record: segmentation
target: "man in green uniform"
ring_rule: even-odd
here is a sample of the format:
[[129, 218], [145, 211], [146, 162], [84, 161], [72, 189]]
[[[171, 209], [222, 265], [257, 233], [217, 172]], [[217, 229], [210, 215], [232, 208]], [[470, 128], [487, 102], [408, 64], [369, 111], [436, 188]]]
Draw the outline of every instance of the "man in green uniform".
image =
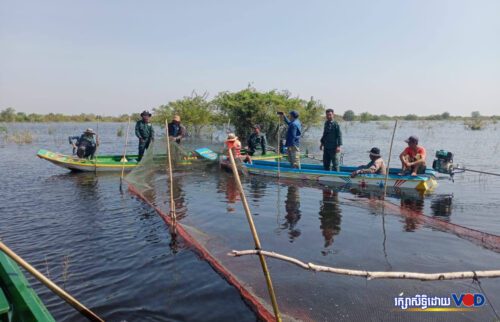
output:
[[332, 164], [332, 170], [339, 171], [339, 166], [338, 155], [340, 151], [342, 144], [342, 135], [340, 127], [338, 123], [334, 119], [334, 113], [333, 109], [327, 109], [325, 113], [326, 113], [326, 121], [325, 121], [323, 134], [320, 141], [320, 150], [323, 150], [323, 162], [324, 170], [330, 171], [330, 164]]
[[262, 155], [265, 155], [266, 153], [267, 146], [267, 142], [265, 134], [260, 131], [261, 130], [260, 125], [254, 125], [253, 128], [253, 132], [250, 136], [247, 141], [247, 145], [246, 149], [248, 154], [251, 156], [253, 156], [257, 149], [261, 148]]
[[135, 133], [139, 140], [139, 155], [138, 160], [139, 162], [142, 158], [146, 149], [148, 149], [151, 142], [154, 141], [154, 129], [150, 119], [152, 115], [149, 111], [145, 110], [140, 114], [142, 118], [141, 120], [137, 121], [135, 128]]

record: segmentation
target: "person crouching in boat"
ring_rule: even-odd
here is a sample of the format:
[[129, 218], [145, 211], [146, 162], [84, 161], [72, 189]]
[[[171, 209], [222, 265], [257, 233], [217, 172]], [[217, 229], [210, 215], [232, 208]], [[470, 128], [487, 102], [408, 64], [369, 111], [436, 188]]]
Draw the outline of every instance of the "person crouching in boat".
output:
[[76, 150], [76, 155], [80, 158], [89, 158], [89, 159], [93, 158], [96, 150], [96, 148], [99, 144], [97, 136], [95, 132], [91, 128], [87, 128], [81, 136], [69, 136], [69, 142], [73, 147], [73, 153], [74, 155]]
[[265, 134], [261, 132], [261, 130], [260, 125], [254, 125], [253, 128], [253, 132], [249, 137], [247, 141], [247, 145], [248, 144], [246, 148], [248, 155], [253, 156], [256, 151], [260, 148], [263, 156], [264, 154], [265, 156], [267, 147], [267, 142]]
[[381, 156], [379, 148], [373, 147], [369, 152], [369, 156], [371, 161], [365, 165], [360, 167], [356, 170], [351, 173], [351, 177], [354, 177], [360, 174], [375, 174], [386, 175], [386, 166], [384, 161]]
[[411, 136], [405, 141], [408, 145], [399, 157], [402, 163], [402, 171], [399, 175], [406, 175], [411, 174], [411, 176], [415, 176], [418, 174], [424, 174], [426, 170], [426, 151], [424, 147], [418, 145], [418, 137], [414, 136]]
[[[227, 138], [225, 142], [227, 148], [231, 150], [234, 158], [235, 158], [235, 162], [238, 159], [244, 162], [251, 163], [251, 159], [249, 155], [242, 155], [241, 152], [242, 145], [240, 141], [237, 136], [233, 133], [229, 133]], [[227, 156], [229, 160], [229, 151], [227, 155]]]

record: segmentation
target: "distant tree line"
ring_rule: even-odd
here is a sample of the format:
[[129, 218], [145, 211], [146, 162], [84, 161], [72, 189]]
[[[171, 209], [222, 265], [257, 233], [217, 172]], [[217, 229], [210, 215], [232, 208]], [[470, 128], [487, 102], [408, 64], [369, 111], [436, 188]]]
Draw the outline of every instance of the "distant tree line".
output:
[[[0, 111], [0, 122], [70, 122], [96, 122], [98, 118], [101, 122], [124, 122], [128, 121], [128, 115], [124, 114], [119, 116], [102, 116], [94, 114], [86, 114], [84, 113], [76, 115], [66, 115], [58, 113], [41, 114], [33, 113], [28, 114], [23, 112], [18, 112], [13, 108], [10, 107]], [[139, 118], [139, 114], [135, 114], [132, 119]]]
[[474, 120], [478, 119], [485, 120], [489, 119], [494, 120], [500, 120], [500, 116], [483, 116], [477, 111], [472, 112], [470, 117], [456, 116], [452, 116], [449, 112], [445, 112], [441, 114], [436, 114], [424, 116], [420, 116], [413, 114], [409, 114], [402, 116], [389, 116], [384, 114], [380, 115], [371, 114], [367, 112], [364, 112], [358, 115], [356, 115], [354, 111], [350, 110], [346, 110], [342, 116], [342, 120], [347, 121], [356, 121], [365, 122], [374, 121], [399, 120], [413, 121], [426, 120]]

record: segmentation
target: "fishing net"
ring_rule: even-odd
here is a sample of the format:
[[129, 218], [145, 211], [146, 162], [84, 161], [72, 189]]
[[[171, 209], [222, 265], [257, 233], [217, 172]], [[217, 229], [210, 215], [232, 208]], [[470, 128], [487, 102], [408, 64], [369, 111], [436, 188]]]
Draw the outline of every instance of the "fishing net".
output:
[[[373, 205], [371, 201], [358, 203], [351, 193], [340, 192], [332, 187], [247, 175], [243, 172], [243, 183], [263, 249], [273, 251], [322, 265], [382, 271], [418, 271], [419, 267], [430, 272], [475, 269], [490, 269], [499, 258], [498, 254], [477, 246], [481, 239], [487, 238], [494, 245], [499, 242], [496, 238], [482, 235], [476, 238], [466, 230], [457, 234], [449, 234], [450, 227], [434, 220], [415, 218], [413, 212], [402, 212], [399, 207], [386, 207], [387, 218], [379, 217], [379, 204]], [[200, 147], [200, 142], [178, 144], [171, 142], [173, 186], [169, 184], [169, 172], [166, 139], [157, 139], [147, 151], [140, 165], [126, 177], [130, 191], [153, 207], [167, 224], [172, 234], [172, 249], [191, 248], [239, 291], [242, 297], [261, 320], [274, 320], [270, 298], [258, 256], [228, 257], [232, 250], [254, 249], [254, 245], [234, 176], [228, 170], [220, 169], [219, 162], [202, 159], [192, 151]], [[422, 283], [411, 281], [389, 280], [367, 282], [360, 278], [309, 272], [288, 263], [267, 259], [268, 264], [282, 318], [287, 321], [368, 320], [419, 320], [422, 316], [394, 311], [393, 300], [403, 290], [411, 290], [420, 294], [443, 295], [465, 289], [472, 290], [477, 287], [467, 282], [443, 281], [435, 283]], [[414, 242], [428, 250], [429, 256], [417, 260], [405, 249], [412, 249]], [[462, 251], [452, 263], [442, 262], [441, 255], [454, 248]], [[456, 316], [445, 316], [438, 313], [426, 313], [425, 318], [456, 321]], [[175, 226], [170, 214], [170, 194], [173, 194], [176, 217]], [[222, 143], [205, 142], [204, 146], [216, 151], [222, 150]], [[491, 311], [484, 310], [473, 318], [492, 319]], [[500, 284], [488, 284], [491, 293], [500, 293]], [[404, 225], [412, 229], [413, 235], [400, 235], [408, 230], [401, 228], [402, 216]], [[386, 231], [398, 244], [398, 249], [386, 236]], [[469, 239], [478, 239], [478, 243], [470, 243]], [[442, 243], [431, 243], [431, 237]], [[463, 267], [464, 262], [473, 263]], [[428, 228], [419, 230], [419, 225]]]

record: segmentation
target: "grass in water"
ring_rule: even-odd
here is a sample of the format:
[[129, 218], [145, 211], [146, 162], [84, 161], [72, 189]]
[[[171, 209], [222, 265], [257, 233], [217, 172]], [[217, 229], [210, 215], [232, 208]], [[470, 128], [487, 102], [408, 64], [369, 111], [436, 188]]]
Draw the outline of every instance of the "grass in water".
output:
[[119, 137], [122, 137], [124, 134], [124, 127], [122, 126], [120, 126], [117, 130], [116, 134], [118, 138]]
[[10, 135], [5, 135], [4, 140], [11, 143], [20, 144], [31, 144], [34, 140], [35, 137], [30, 131], [26, 130], [21, 132], [16, 132]]
[[465, 127], [470, 130], [482, 130], [486, 125], [486, 123], [481, 119], [472, 119], [470, 120], [466, 120], [464, 123]]
[[69, 272], [70, 260], [68, 255], [65, 255], [63, 258], [63, 270], [62, 274], [63, 284], [63, 288], [66, 288], [66, 283], [68, 280], [70, 275]]

